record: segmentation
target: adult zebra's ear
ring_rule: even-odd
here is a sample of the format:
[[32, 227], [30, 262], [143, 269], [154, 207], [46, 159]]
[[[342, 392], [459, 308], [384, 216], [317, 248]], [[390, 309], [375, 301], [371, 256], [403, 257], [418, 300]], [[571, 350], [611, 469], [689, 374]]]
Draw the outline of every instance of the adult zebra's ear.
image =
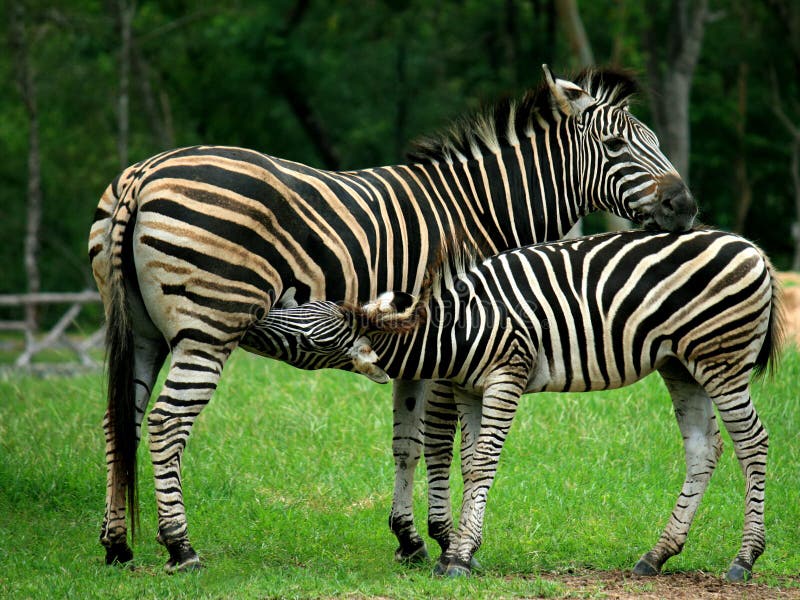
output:
[[547, 64], [543, 64], [542, 68], [555, 105], [559, 109], [561, 113], [568, 117], [578, 117], [590, 106], [596, 103], [596, 99], [578, 85], [568, 80], [554, 77]]

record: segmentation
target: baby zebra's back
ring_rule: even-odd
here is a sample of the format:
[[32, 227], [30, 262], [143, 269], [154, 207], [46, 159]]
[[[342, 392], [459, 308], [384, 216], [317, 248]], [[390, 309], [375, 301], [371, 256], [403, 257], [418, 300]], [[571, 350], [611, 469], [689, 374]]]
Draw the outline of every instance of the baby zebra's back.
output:
[[464, 443], [462, 461], [468, 471], [460, 524], [448, 540], [438, 568], [452, 576], [469, 572], [470, 559], [480, 545], [484, 506], [501, 450], [522, 392], [545, 390], [597, 390], [630, 384], [655, 370], [660, 372], [672, 397], [685, 443], [687, 475], [675, 508], [658, 543], [634, 567], [638, 574], [656, 574], [668, 558], [680, 551], [722, 446], [714, 413], [715, 405], [732, 440], [747, 480], [743, 543], [727, 575], [731, 579], [746, 579], [764, 547], [763, 498], [767, 435], [750, 400], [749, 383], [753, 371], [763, 370], [779, 346], [780, 330], [778, 290], [770, 263], [755, 245], [737, 236], [709, 229], [679, 234], [658, 234], [642, 231], [614, 233], [508, 251], [477, 264], [461, 259], [446, 262], [441, 271], [434, 274], [417, 305], [410, 304], [406, 294], [391, 292], [360, 308], [341, 309], [369, 340], [377, 358], [372, 364], [394, 378], [451, 379], [456, 385]]

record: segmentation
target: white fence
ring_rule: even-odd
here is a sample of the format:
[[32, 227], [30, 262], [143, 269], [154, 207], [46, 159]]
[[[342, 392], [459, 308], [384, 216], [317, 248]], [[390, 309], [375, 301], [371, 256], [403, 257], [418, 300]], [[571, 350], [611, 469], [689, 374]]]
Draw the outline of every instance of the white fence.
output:
[[61, 304], [70, 306], [53, 327], [48, 331], [43, 332], [37, 331], [33, 325], [26, 320], [12, 321], [0, 321], [0, 331], [19, 331], [25, 333], [25, 347], [14, 363], [14, 367], [30, 367], [34, 356], [46, 350], [66, 348], [74, 352], [81, 365], [85, 367], [95, 367], [99, 364], [90, 353], [101, 346], [104, 335], [104, 326], [77, 341], [67, 336], [67, 330], [79, 315], [85, 305], [100, 302], [100, 294], [95, 291], [87, 290], [82, 292], [68, 293], [37, 293], [0, 295], [0, 307], [29, 307], [33, 305]]

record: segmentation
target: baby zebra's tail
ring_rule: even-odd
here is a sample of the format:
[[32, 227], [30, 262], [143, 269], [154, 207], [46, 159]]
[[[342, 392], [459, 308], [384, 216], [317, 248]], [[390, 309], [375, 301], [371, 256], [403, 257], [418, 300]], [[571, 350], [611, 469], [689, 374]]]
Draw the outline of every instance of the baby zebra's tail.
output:
[[413, 331], [426, 317], [426, 298], [418, 298], [408, 293], [397, 291], [389, 291], [383, 293], [375, 299], [355, 309], [366, 332], [375, 331], [396, 334], [401, 334]]
[[761, 376], [769, 370], [770, 375], [776, 370], [785, 338], [785, 317], [783, 308], [781, 284], [776, 275], [775, 269], [766, 256], [762, 252], [762, 257], [766, 264], [771, 281], [772, 291], [771, 307], [768, 327], [762, 347], [756, 359], [754, 370], [755, 376]]

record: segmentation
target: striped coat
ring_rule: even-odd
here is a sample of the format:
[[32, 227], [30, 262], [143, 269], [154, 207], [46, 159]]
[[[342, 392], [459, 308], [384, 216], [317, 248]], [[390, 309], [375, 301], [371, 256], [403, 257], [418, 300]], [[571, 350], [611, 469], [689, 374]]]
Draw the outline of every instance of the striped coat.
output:
[[[737, 236], [710, 229], [680, 234], [655, 234], [637, 230], [510, 250], [468, 267], [448, 266], [436, 274], [417, 303], [401, 292], [389, 292], [358, 309], [342, 308], [326, 317], [339, 325], [339, 350], [328, 344], [329, 364], [338, 366], [343, 352], [354, 358], [351, 340], [367, 335], [376, 358], [365, 362], [373, 373], [377, 368], [393, 378], [445, 378], [454, 383], [462, 427], [462, 467], [465, 485], [460, 523], [438, 565], [440, 570], [454, 576], [469, 572], [472, 556], [481, 544], [484, 508], [504, 441], [510, 429], [520, 395], [525, 392], [602, 390], [628, 385], [658, 370], [671, 395], [685, 444], [687, 474], [675, 507], [658, 543], [634, 567], [637, 574], [657, 574], [666, 560], [680, 551], [722, 448], [714, 406], [730, 436], [747, 481], [743, 542], [727, 574], [730, 580], [749, 579], [753, 564], [764, 549], [763, 499], [768, 436], [750, 399], [749, 379], [776, 357], [781, 335], [779, 291], [770, 262], [755, 245]], [[274, 329], [303, 336], [309, 324], [308, 305], [272, 314]], [[352, 360], [345, 368], [364, 371], [363, 362]]]
[[[189, 541], [180, 470], [182, 454], [195, 419], [211, 399], [228, 356], [237, 347], [265, 354], [258, 331], [271, 310], [311, 300], [367, 301], [385, 288], [416, 292], [444, 240], [460, 235], [491, 252], [564, 235], [581, 214], [603, 209], [653, 227], [681, 232], [691, 226], [697, 208], [692, 197], [660, 149], [653, 133], [627, 110], [628, 98], [636, 89], [629, 77], [608, 71], [586, 72], [576, 82], [553, 78], [547, 70], [546, 84], [517, 103], [505, 102], [418, 145], [410, 164], [348, 172], [328, 172], [241, 148], [206, 146], [168, 151], [127, 168], [108, 188], [99, 203], [89, 237], [89, 256], [108, 319], [108, 409], [105, 422], [107, 469], [106, 508], [100, 535], [108, 563], [125, 562], [133, 556], [127, 542], [126, 499], [135, 526], [136, 450], [143, 421], [160, 368], [170, 353], [169, 375], [148, 417], [150, 453], [155, 469], [159, 538], [169, 551], [168, 571], [195, 567], [200, 562]], [[395, 383], [394, 453], [398, 472], [391, 519], [403, 559], [424, 553], [424, 543], [414, 527], [410, 481], [420, 452], [422, 385], [401, 381]]]

